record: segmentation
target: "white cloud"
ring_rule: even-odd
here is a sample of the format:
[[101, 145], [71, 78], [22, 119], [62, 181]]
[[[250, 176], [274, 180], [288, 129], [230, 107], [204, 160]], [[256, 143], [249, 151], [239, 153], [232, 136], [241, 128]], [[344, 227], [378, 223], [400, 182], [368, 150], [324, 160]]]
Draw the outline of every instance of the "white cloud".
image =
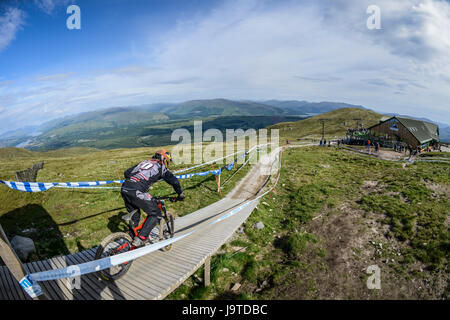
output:
[[[449, 111], [450, 91], [450, 62], [448, 58], [450, 35], [447, 24], [450, 20], [450, 8], [447, 2], [432, 0], [406, 0], [402, 1], [378, 0], [382, 16], [382, 30], [368, 30], [366, 8], [374, 1], [358, 0], [319, 1], [262, 2], [258, 1], [229, 1], [209, 13], [178, 21], [174, 28], [162, 36], [160, 42], [149, 41], [154, 50], [139, 49], [139, 56], [149, 57], [145, 63], [137, 63], [112, 70], [96, 70], [89, 73], [76, 73], [77, 70], [64, 70], [65, 74], [41, 76], [42, 81], [26, 80], [7, 87], [0, 86], [0, 100], [8, 98], [9, 104], [0, 121], [8, 117], [19, 119], [49, 119], [60, 115], [113, 106], [140, 104], [162, 101], [180, 101], [190, 99], [223, 97], [233, 99], [302, 99], [314, 101], [338, 101], [359, 104], [382, 111], [422, 116], [450, 123]], [[146, 48], [149, 44], [144, 42], [140, 48]]]
[[34, 0], [34, 3], [43, 11], [48, 14], [51, 14], [53, 11], [56, 5], [54, 0]]
[[20, 29], [24, 22], [24, 12], [19, 9], [15, 8], [7, 8], [4, 13], [4, 14], [0, 16], [0, 52], [6, 48], [15, 38], [17, 33]]
[[74, 3], [74, 0], [34, 0], [34, 4], [41, 10], [48, 15], [52, 15], [55, 11], [64, 7], [67, 7], [70, 3]]

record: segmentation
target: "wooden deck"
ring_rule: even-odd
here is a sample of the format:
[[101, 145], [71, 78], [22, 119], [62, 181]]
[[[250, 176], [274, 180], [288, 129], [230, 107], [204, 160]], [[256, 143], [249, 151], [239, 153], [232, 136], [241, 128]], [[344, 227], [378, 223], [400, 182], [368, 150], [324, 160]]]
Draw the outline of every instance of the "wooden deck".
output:
[[[38, 282], [51, 300], [126, 300], [163, 299], [180, 285], [200, 267], [204, 264], [205, 260], [216, 252], [233, 234], [248, 217], [259, 201], [256, 200], [233, 216], [218, 223], [207, 226], [208, 223], [242, 204], [257, 194], [267, 180], [262, 178], [257, 164], [232, 192], [221, 200], [186, 216], [175, 219], [176, 236], [191, 231], [194, 227], [203, 229], [175, 243], [169, 252], [157, 251], [137, 259], [133, 263], [129, 271], [123, 278], [111, 283], [101, 280], [95, 272], [81, 276], [81, 289], [72, 289], [67, 279]], [[96, 248], [73, 254], [25, 264], [30, 273], [65, 267], [90, 261], [94, 259]], [[26, 300], [30, 299], [14, 278], [6, 267], [0, 267], [0, 300]]]

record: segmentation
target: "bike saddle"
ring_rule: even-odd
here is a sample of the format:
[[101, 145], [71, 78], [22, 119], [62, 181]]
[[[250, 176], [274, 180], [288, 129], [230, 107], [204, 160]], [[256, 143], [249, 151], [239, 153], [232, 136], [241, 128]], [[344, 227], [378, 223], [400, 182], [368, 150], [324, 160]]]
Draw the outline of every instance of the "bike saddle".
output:
[[122, 219], [126, 221], [130, 221], [132, 216], [137, 212], [138, 212], [138, 209], [136, 209], [127, 214], [123, 216], [122, 215]]

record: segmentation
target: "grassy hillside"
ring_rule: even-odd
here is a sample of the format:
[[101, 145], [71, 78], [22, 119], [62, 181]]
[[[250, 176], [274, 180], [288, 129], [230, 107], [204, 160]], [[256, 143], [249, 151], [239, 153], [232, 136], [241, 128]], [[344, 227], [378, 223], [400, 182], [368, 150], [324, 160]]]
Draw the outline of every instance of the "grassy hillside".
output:
[[193, 100], [167, 107], [161, 109], [161, 112], [171, 115], [172, 114], [181, 115], [200, 116], [204, 117], [213, 115], [220, 116], [234, 116], [238, 115], [247, 116], [252, 116], [289, 115], [293, 113], [285, 109], [260, 103], [248, 101], [249, 102], [235, 101], [224, 99], [213, 99], [211, 100]]
[[[293, 148], [284, 153], [280, 180], [271, 198], [266, 195], [244, 225], [243, 233], [237, 233], [229, 244], [222, 246], [221, 251], [211, 259], [211, 286], [205, 288], [199, 279], [204, 276], [202, 268], [167, 298], [177, 299], [364, 299], [449, 299], [448, 255], [450, 250], [449, 217], [450, 167], [444, 164], [417, 163], [410, 165], [379, 160], [340, 151], [334, 147], [327, 148], [313, 147], [309, 148]], [[370, 265], [378, 265], [381, 271], [381, 290], [369, 290], [365, 284], [369, 275], [365, 272]], [[254, 225], [262, 221], [265, 227], [259, 231]], [[237, 290], [230, 290], [237, 282], [242, 286]]]
[[[237, 235], [212, 258], [212, 285], [206, 289], [197, 279], [202, 276], [202, 268], [167, 298], [172, 299], [237, 299], [394, 299], [419, 298], [448, 299], [449, 210], [450, 168], [446, 164], [428, 163], [404, 164], [384, 161], [344, 152], [334, 148], [309, 147], [289, 150], [284, 153], [280, 181], [271, 198], [266, 195], [244, 225], [243, 233]], [[55, 189], [38, 193], [23, 193], [0, 185], [0, 222], [10, 238], [15, 235], [30, 237], [35, 241], [38, 253], [30, 259], [36, 260], [95, 247], [107, 234], [127, 228], [119, 216], [124, 209], [122, 200], [117, 190]], [[46, 165], [38, 174], [38, 181], [87, 181], [101, 179], [116, 179], [125, 169], [150, 156], [157, 148], [138, 148], [101, 151], [81, 149], [58, 150], [58, 152], [38, 153], [15, 149], [0, 150], [0, 154], [9, 152], [10, 157], [0, 157], [0, 178], [4, 180], [14, 179], [14, 171], [29, 167], [35, 162], [46, 160]], [[167, 205], [170, 211], [181, 216], [219, 200], [215, 177], [207, 176], [181, 181], [187, 197], [186, 202]], [[365, 285], [368, 276], [365, 272], [367, 266], [377, 264], [382, 270], [382, 290], [368, 290]], [[158, 183], [151, 192], [156, 195], [173, 194], [172, 188], [163, 183]], [[223, 190], [226, 195], [247, 172], [250, 167], [245, 167]], [[261, 220], [266, 227], [259, 231], [254, 225]], [[236, 292], [229, 289], [237, 282], [242, 286]], [[225, 171], [222, 182], [235, 171]]]
[[23, 148], [8, 147], [6, 148], [0, 148], [0, 159], [8, 159], [9, 161], [16, 160], [23, 158], [45, 159], [48, 158], [58, 158], [74, 156], [78, 156], [98, 151], [100, 150], [93, 148], [80, 147], [76, 147], [64, 149], [55, 150], [44, 152], [31, 151]]
[[129, 148], [134, 148], [146, 146], [152, 146], [167, 145], [177, 143], [171, 141], [171, 135], [173, 131], [178, 128], [187, 128], [192, 134], [194, 129], [193, 126], [195, 120], [203, 120], [203, 129], [215, 128], [223, 132], [227, 129], [246, 129], [250, 128], [259, 129], [283, 121], [290, 121], [300, 119], [300, 117], [292, 116], [253, 116], [229, 116], [221, 117], [213, 116], [194, 119], [162, 120], [154, 121], [145, 121], [120, 125], [116, 123], [105, 121], [101, 122], [95, 121], [90, 121], [71, 124], [53, 129], [35, 139], [31, 146], [26, 147], [32, 150], [49, 150], [63, 148], [68, 148], [76, 146], [102, 149]]
[[325, 137], [336, 137], [345, 136], [346, 130], [349, 128], [356, 128], [357, 121], [353, 119], [362, 119], [358, 122], [366, 127], [366, 128], [377, 123], [381, 119], [382, 115], [372, 111], [358, 108], [342, 108], [303, 120], [295, 122], [288, 122], [276, 124], [268, 128], [280, 130], [280, 137], [293, 140], [306, 137], [321, 138], [322, 134], [322, 124], [320, 119], [327, 119], [325, 123]]

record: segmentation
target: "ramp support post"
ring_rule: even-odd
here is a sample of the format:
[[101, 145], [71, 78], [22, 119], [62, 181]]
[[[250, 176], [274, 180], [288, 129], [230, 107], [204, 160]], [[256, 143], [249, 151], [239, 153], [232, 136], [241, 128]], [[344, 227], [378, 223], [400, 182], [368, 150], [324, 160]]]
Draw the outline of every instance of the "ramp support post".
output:
[[204, 286], [207, 287], [210, 285], [210, 264], [211, 258], [212, 257], [208, 256], [205, 261], [204, 266]]
[[[17, 255], [13, 249], [3, 229], [0, 224], [0, 256], [15, 279], [19, 282], [28, 274], [25, 268]], [[37, 296], [34, 300], [48, 300], [47, 296], [44, 291], [41, 295]]]

